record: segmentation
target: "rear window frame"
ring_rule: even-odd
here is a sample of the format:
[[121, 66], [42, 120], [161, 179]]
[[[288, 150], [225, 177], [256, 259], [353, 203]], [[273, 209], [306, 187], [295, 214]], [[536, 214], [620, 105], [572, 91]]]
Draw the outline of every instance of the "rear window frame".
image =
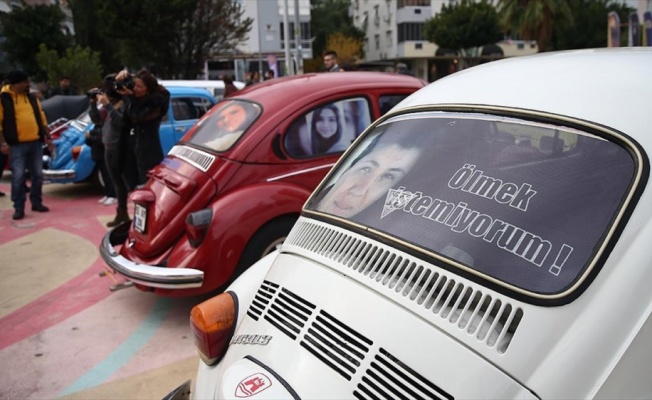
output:
[[[545, 306], [556, 306], [570, 303], [582, 294], [600, 272], [633, 212], [646, 185], [649, 174], [649, 160], [641, 145], [631, 137], [621, 131], [596, 123], [572, 117], [519, 108], [476, 105], [445, 104], [434, 106], [415, 106], [391, 112], [380, 118], [369, 126], [343, 155], [315, 190], [302, 209], [302, 215], [336, 225], [370, 237], [408, 253], [424, 261], [440, 267], [498, 292], [527, 303]], [[561, 125], [601, 138], [616, 144], [627, 151], [633, 160], [635, 173], [614, 216], [606, 226], [605, 233], [597, 243], [596, 250], [590, 257], [586, 268], [568, 289], [554, 294], [542, 294], [522, 289], [475, 270], [444, 256], [434, 253], [381, 231], [346, 219], [307, 208], [315, 196], [330, 180], [337, 171], [339, 164], [343, 163], [363, 139], [379, 125], [392, 118], [405, 115], [422, 113], [425, 112], [442, 112], [492, 115], [498, 117], [506, 117], [546, 124]]]

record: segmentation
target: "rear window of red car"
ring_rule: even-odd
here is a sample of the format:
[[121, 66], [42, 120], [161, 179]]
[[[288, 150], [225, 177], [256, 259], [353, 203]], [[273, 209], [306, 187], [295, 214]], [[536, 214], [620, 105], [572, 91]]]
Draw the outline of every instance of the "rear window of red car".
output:
[[369, 229], [427, 255], [455, 261], [451, 264], [469, 276], [497, 283], [505, 289], [540, 298], [557, 298], [567, 295], [590, 274], [628, 203], [640, 173], [639, 162], [630, 148], [581, 129], [576, 125], [546, 123], [484, 114], [437, 112], [421, 112], [391, 118], [377, 126], [345, 156], [309, 200], [306, 209]]
[[249, 128], [261, 113], [261, 109], [259, 105], [250, 102], [237, 100], [219, 102], [215, 110], [199, 121], [193, 135], [190, 137], [189, 142], [211, 150], [221, 152], [229, 150], [237, 141]]

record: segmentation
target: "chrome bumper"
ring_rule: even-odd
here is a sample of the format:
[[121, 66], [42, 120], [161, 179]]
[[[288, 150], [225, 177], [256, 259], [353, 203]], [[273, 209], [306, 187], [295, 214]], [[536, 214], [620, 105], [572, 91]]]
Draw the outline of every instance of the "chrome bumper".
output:
[[130, 225], [125, 223], [117, 227], [105, 235], [100, 245], [100, 254], [105, 263], [112, 269], [129, 280], [133, 282], [144, 286], [171, 289], [181, 289], [202, 287], [204, 276], [204, 272], [196, 269], [186, 268], [178, 268], [154, 266], [136, 263], [120, 255], [114, 248], [114, 244], [122, 244], [126, 238], [126, 230]]
[[76, 178], [76, 172], [74, 169], [62, 170], [57, 170], [43, 169], [43, 175], [44, 179], [48, 180], [57, 179], [61, 179]]

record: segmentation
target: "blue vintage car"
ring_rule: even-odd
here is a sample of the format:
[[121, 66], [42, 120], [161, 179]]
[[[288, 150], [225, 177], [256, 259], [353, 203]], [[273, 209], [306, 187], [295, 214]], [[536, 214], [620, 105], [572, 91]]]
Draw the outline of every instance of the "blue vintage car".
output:
[[[44, 157], [44, 177], [46, 181], [54, 183], [74, 183], [86, 181], [90, 179], [95, 180], [99, 185], [103, 185], [95, 164], [91, 157], [91, 148], [85, 144], [85, 132], [94, 128], [87, 111], [77, 117], [68, 121], [63, 125], [51, 130], [53, 141], [55, 148], [51, 155]], [[164, 154], [167, 154], [172, 147], [198, 119], [215, 104], [216, 100], [212, 94], [204, 89], [186, 87], [166, 86], [171, 96], [168, 112], [162, 121], [159, 132], [161, 145]]]

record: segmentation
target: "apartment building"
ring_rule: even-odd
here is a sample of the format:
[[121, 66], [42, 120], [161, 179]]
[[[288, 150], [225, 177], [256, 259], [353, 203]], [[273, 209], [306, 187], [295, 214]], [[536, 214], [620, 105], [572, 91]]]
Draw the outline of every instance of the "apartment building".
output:
[[[424, 38], [423, 33], [425, 22], [440, 12], [444, 4], [454, 3], [456, 0], [351, 0], [351, 13], [355, 25], [366, 33], [364, 50], [365, 58], [362, 62], [368, 65], [392, 66], [399, 62], [405, 63], [416, 76], [429, 81], [435, 80], [449, 74], [459, 68], [460, 59], [454, 50], [442, 48]], [[514, 41], [505, 41], [482, 49], [483, 56], [488, 59], [536, 53], [538, 50], [536, 42]]]

